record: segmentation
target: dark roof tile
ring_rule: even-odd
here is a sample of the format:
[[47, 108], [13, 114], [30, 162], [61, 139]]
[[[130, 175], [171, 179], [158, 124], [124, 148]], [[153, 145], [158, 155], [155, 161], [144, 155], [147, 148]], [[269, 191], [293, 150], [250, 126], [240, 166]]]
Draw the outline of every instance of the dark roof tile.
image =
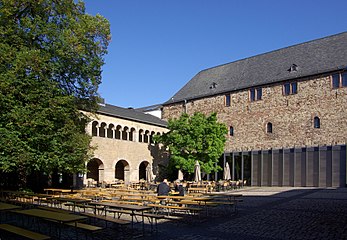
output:
[[100, 105], [98, 110], [97, 113], [102, 114], [108, 115], [120, 118], [138, 122], [145, 123], [162, 127], [167, 127], [167, 122], [161, 119], [149, 114], [146, 114], [142, 112], [135, 109], [132, 109], [124, 108], [108, 104], [103, 104], [105, 105]]
[[[168, 101], [164, 105], [172, 103], [224, 93], [283, 81], [332, 71], [346, 68], [347, 64], [347, 31], [339, 34], [284, 48], [226, 64], [207, 69], [200, 72], [195, 76]], [[287, 71], [295, 64], [297, 67], [297, 71]], [[209, 88], [213, 84], [216, 88]]]

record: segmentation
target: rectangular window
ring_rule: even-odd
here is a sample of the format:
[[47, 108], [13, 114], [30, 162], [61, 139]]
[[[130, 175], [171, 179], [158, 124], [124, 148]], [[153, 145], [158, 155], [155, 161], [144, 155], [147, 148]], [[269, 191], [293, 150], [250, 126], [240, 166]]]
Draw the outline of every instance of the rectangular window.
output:
[[256, 91], [257, 95], [256, 93], [257, 97], [256, 95], [257, 99], [257, 100], [261, 100], [262, 98], [262, 88], [257, 88]]
[[230, 136], [234, 136], [234, 129], [231, 125], [229, 129], [229, 134]]
[[287, 83], [286, 84], [285, 83], [283, 87], [284, 91], [283, 89], [284, 95], [289, 95], [290, 93], [290, 85], [291, 84]]
[[297, 82], [293, 82], [292, 84], [291, 82], [291, 86], [292, 94], [297, 94]]
[[341, 74], [342, 82], [342, 87], [347, 87], [347, 72], [345, 72]]
[[283, 84], [283, 95], [288, 95], [297, 94], [298, 91], [297, 86], [297, 82], [290, 82], [292, 83], [287, 83]]
[[261, 100], [262, 98], [262, 88], [253, 88], [249, 90], [249, 95], [251, 103], [252, 102], [257, 100]]
[[250, 101], [255, 101], [255, 89], [250, 89]]
[[228, 107], [231, 105], [231, 99], [230, 94], [226, 94], [228, 95], [225, 95], [225, 106]]
[[340, 84], [340, 76], [339, 74], [336, 74], [332, 75], [332, 85], [333, 89], [339, 88]]
[[333, 74], [331, 77], [332, 81], [332, 88], [335, 89], [343, 87], [347, 87], [347, 72], [344, 72], [342, 73]]

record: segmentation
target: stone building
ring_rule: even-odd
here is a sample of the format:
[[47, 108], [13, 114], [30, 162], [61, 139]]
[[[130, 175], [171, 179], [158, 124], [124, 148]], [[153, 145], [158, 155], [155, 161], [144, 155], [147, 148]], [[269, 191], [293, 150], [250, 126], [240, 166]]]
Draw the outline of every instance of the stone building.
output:
[[85, 185], [89, 177], [100, 183], [105, 182], [113, 182], [117, 179], [122, 180], [126, 183], [137, 182], [141, 179], [147, 180], [146, 172], [149, 168], [154, 179], [159, 172], [159, 168], [166, 165], [167, 158], [161, 154], [157, 145], [152, 144], [152, 137], [157, 134], [161, 134], [167, 131], [166, 122], [156, 117], [134, 109], [123, 108], [107, 104], [101, 104], [95, 116], [89, 114], [92, 119], [86, 130], [92, 137], [92, 146], [96, 147], [94, 153], [94, 157], [87, 165], [88, 172], [84, 179]]
[[191, 114], [198, 111], [208, 114], [216, 111], [219, 121], [225, 123], [230, 130], [225, 147], [224, 162], [228, 161], [232, 168], [232, 179], [246, 179], [250, 185], [268, 186], [345, 186], [346, 182], [347, 92], [347, 32], [296, 45], [207, 69], [200, 72], [195, 76], [167, 102], [163, 104], [163, 119], [176, 118], [184, 112]]

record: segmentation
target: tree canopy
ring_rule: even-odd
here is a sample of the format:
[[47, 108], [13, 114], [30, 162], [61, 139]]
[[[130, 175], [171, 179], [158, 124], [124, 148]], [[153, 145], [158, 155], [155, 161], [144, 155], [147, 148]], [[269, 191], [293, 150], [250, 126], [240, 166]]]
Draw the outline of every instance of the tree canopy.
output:
[[162, 144], [167, 147], [170, 153], [170, 165], [174, 165], [176, 169], [180, 169], [187, 173], [193, 173], [195, 162], [198, 160], [201, 166], [201, 170], [207, 174], [213, 172], [220, 170], [221, 168], [216, 164], [223, 152], [226, 139], [227, 129], [225, 124], [217, 122], [217, 114], [214, 113], [209, 116], [205, 116], [204, 114], [198, 112], [190, 116], [187, 114], [183, 114], [177, 119], [170, 119], [168, 122], [169, 133], [165, 133], [161, 136], [156, 136], [155, 141]]
[[61, 172], [78, 172], [84, 170], [86, 161], [90, 156], [90, 138], [85, 132], [85, 127], [88, 119], [80, 110], [94, 111], [97, 105], [98, 97], [98, 86], [101, 82], [101, 68], [104, 63], [103, 57], [107, 52], [107, 47], [110, 40], [110, 31], [109, 22], [100, 15], [92, 16], [85, 13], [84, 3], [71, 0], [0, 0], [0, 170], [7, 172], [24, 170], [27, 175], [32, 171], [43, 171], [48, 173], [55, 170]]

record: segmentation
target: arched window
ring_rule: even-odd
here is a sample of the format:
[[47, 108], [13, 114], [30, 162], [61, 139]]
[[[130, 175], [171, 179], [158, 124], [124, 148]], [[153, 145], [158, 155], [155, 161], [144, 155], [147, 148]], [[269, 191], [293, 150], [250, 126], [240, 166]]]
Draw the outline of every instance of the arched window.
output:
[[105, 133], [106, 123], [102, 122], [104, 123], [101, 123], [101, 126], [99, 128], [99, 136], [101, 137], [105, 137]]
[[111, 123], [107, 129], [107, 138], [113, 138], [113, 133], [114, 125], [112, 124]]
[[143, 134], [144, 130], [140, 129], [139, 132], [139, 142], [143, 142]]
[[154, 143], [153, 138], [153, 136], [156, 134], [154, 133], [156, 132], [152, 131], [149, 138], [149, 143], [152, 144]]
[[144, 134], [144, 142], [147, 143], [149, 142], [149, 132], [147, 129]]
[[134, 141], [134, 136], [135, 128], [131, 128], [129, 134], [129, 141]]
[[118, 125], [115, 130], [115, 138], [117, 139], [121, 139], [121, 127], [122, 126]]
[[234, 136], [234, 129], [231, 125], [229, 129], [229, 134], [230, 136]]
[[273, 133], [273, 127], [271, 122], [268, 122], [266, 127], [267, 133]]
[[128, 140], [128, 130], [129, 128], [128, 127], [124, 127], [123, 131], [122, 132], [122, 140]]
[[315, 118], [314, 116], [314, 128], [320, 128], [320, 118], [316, 116]]
[[93, 121], [92, 126], [92, 136], [97, 136], [98, 131], [97, 130], [98, 122], [97, 121]]

